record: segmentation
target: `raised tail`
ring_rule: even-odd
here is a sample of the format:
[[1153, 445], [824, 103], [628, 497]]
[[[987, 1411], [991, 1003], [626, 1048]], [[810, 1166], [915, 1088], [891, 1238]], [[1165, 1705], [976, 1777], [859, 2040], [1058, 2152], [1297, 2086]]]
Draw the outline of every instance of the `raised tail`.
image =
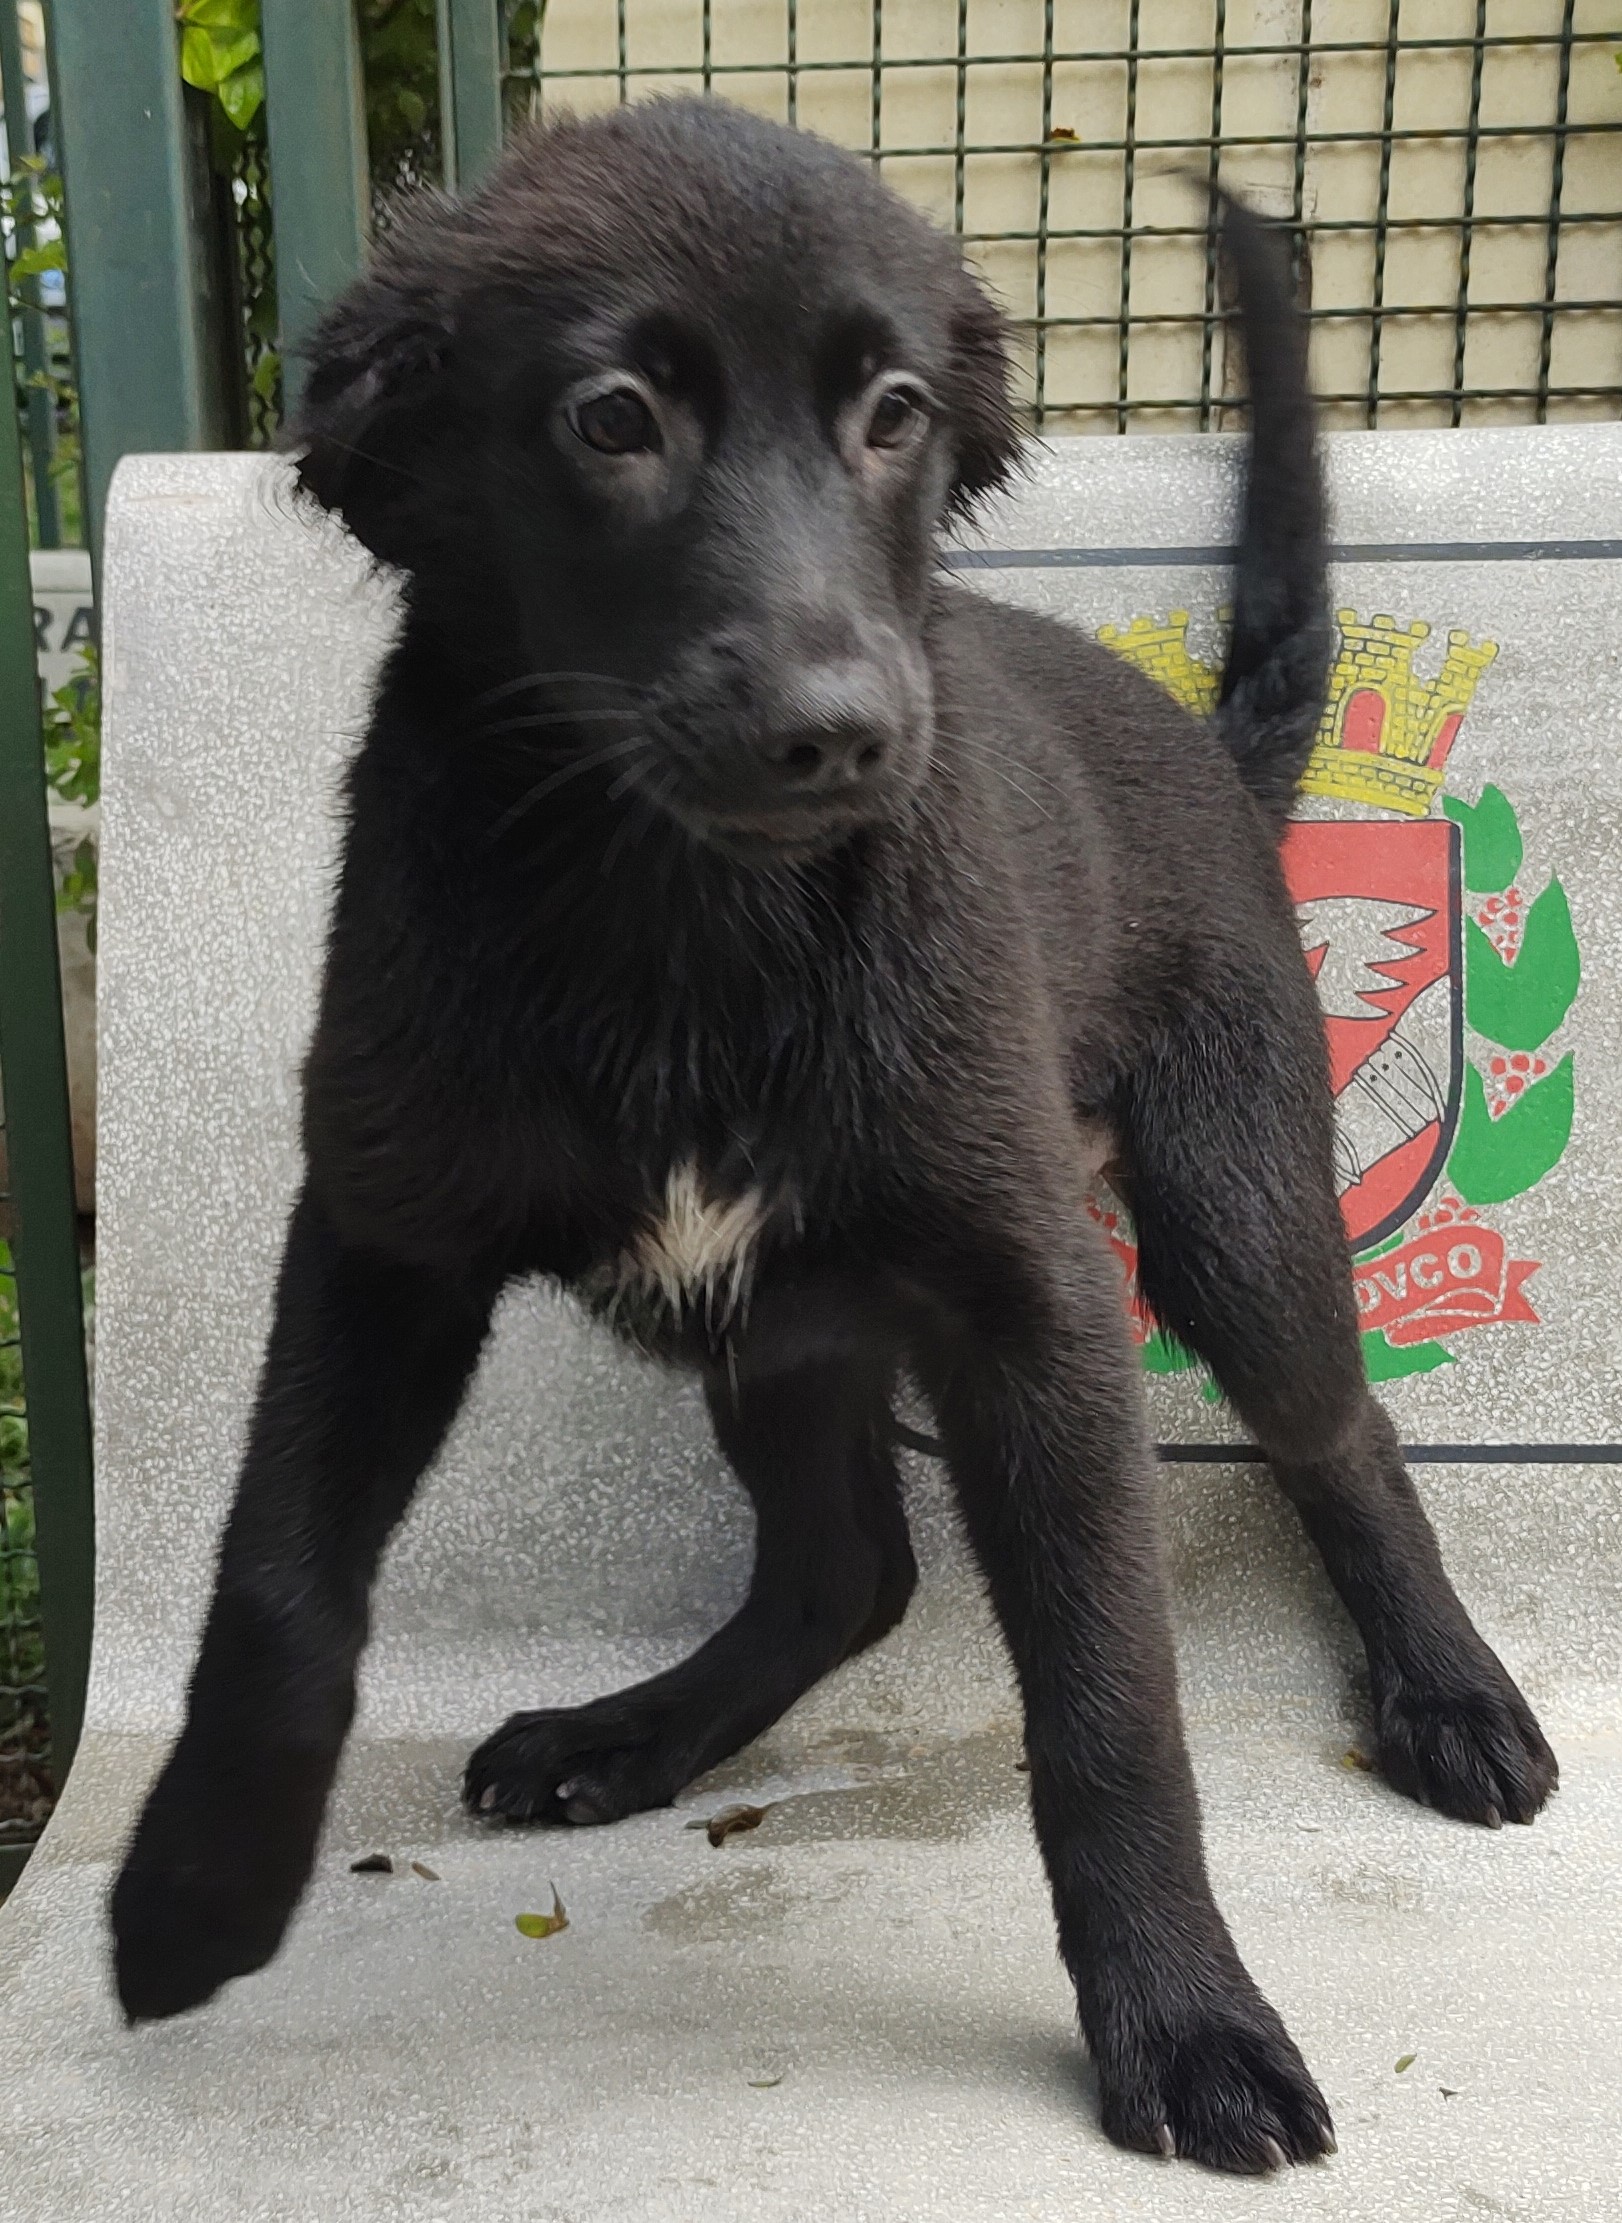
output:
[[1295, 305], [1285, 236], [1227, 195], [1222, 196], [1222, 242], [1235, 284], [1251, 401], [1251, 425], [1243, 519], [1236, 565], [1233, 624], [1215, 717], [1246, 786], [1281, 829], [1294, 798], [1322, 715], [1334, 637], [1328, 598], [1323, 490], [1315, 441], [1315, 409], [1308, 384], [1306, 326]]

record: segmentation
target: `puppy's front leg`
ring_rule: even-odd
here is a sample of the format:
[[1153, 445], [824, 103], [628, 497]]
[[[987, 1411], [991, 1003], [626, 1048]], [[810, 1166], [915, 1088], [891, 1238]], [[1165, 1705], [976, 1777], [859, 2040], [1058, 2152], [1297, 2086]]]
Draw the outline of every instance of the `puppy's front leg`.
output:
[[983, 1239], [938, 1262], [930, 1284], [939, 1322], [922, 1356], [957, 1494], [1022, 1686], [1034, 1819], [1051, 1884], [1060, 1941], [1099, 2078], [1104, 2127], [1118, 2143], [1249, 2172], [1333, 2150], [1329, 2112], [1280, 2020], [1247, 1974], [1210, 1892], [1202, 1855], [1197, 1802], [1180, 1721], [1145, 1412], [1112, 1263], [1076, 1210], [1055, 1209], [1035, 1226], [1028, 1192]]
[[496, 1285], [459, 1287], [455, 1278], [345, 1245], [309, 1191], [293, 1212], [277, 1294], [275, 1319], [237, 1493], [225, 1536], [183, 1730], [147, 1801], [111, 1898], [118, 1994], [131, 2020], [165, 2016], [202, 2003], [225, 1981], [262, 1966], [275, 1952], [313, 1863], [322, 1814], [354, 1707], [356, 1666], [367, 1633], [368, 1595], [383, 1546], [456, 1410], [488, 1325]]

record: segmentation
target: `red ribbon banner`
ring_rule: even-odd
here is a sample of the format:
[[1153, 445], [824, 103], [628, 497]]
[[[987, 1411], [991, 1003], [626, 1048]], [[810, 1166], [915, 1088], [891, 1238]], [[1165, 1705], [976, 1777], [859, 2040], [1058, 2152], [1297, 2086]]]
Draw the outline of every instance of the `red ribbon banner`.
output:
[[1355, 1292], [1362, 1330], [1382, 1330], [1393, 1347], [1403, 1347], [1479, 1325], [1506, 1322], [1537, 1323], [1539, 1318], [1524, 1293], [1524, 1283], [1537, 1269], [1537, 1262], [1507, 1259], [1502, 1236], [1478, 1223], [1468, 1222], [1440, 1227], [1356, 1268]]

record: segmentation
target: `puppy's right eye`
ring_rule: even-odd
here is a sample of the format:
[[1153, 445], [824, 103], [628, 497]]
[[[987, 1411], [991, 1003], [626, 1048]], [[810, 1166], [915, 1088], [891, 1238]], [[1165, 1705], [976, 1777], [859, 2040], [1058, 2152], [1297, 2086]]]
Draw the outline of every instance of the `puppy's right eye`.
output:
[[569, 413], [571, 428], [582, 441], [603, 454], [626, 455], [647, 451], [659, 445], [658, 425], [650, 408], [632, 387], [617, 387], [576, 404]]

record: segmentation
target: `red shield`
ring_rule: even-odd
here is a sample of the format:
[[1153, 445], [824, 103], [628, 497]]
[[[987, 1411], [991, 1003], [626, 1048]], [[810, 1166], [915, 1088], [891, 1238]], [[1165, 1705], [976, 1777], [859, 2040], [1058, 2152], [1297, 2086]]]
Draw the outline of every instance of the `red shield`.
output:
[[1417, 1208], [1440, 1171], [1453, 1137], [1462, 1080], [1461, 905], [1458, 830], [1450, 821], [1299, 821], [1290, 827], [1283, 852], [1285, 872], [1324, 1012], [1336, 1106], [1336, 1180], [1349, 1237], [1359, 1251], [1395, 1232]]

